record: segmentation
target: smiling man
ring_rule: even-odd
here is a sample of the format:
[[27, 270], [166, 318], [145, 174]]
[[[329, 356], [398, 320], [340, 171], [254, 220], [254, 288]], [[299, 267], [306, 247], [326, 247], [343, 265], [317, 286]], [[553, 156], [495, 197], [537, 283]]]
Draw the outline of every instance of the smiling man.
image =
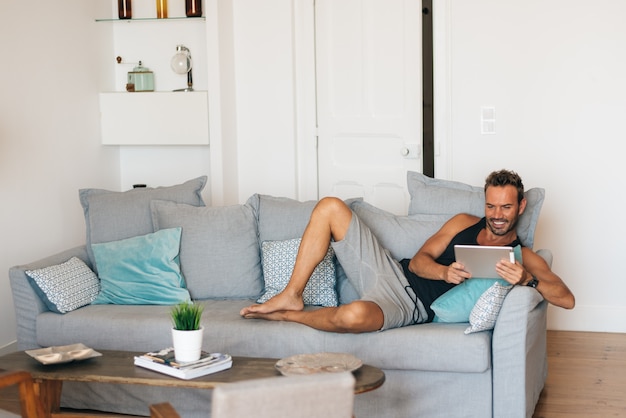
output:
[[[448, 290], [471, 277], [462, 264], [454, 260], [454, 245], [521, 246], [515, 229], [519, 218], [525, 209], [524, 187], [520, 177], [514, 172], [502, 170], [489, 174], [485, 184], [485, 217], [481, 218], [466, 214], [455, 215], [441, 229], [427, 241], [412, 259], [394, 261], [371, 232], [341, 200], [336, 198], [323, 198], [316, 206], [303, 236], [290, 280], [284, 291], [262, 304], [257, 304], [242, 309], [241, 315], [245, 317], [298, 322], [321, 330], [337, 332], [368, 332], [433, 321], [434, 313], [430, 307], [431, 303]], [[360, 295], [360, 299], [348, 304], [305, 312], [302, 294], [312, 272], [326, 254], [330, 243], [348, 278]], [[571, 310], [575, 303], [573, 294], [559, 277], [553, 273], [544, 259], [528, 248], [522, 247], [523, 264], [504, 260], [497, 264], [496, 270], [503, 279], [512, 284], [533, 286], [549, 303]]]
[[[526, 208], [526, 202], [522, 180], [516, 173], [506, 170], [492, 172], [485, 180], [485, 217], [481, 218], [466, 214], [459, 214], [450, 219], [435, 235], [430, 238], [409, 262], [402, 262], [410, 284], [427, 306], [445, 291], [471, 277], [462, 264], [454, 260], [454, 244], [497, 246], [516, 246], [521, 244], [517, 236], [516, 229], [519, 218]], [[574, 296], [563, 282], [550, 268], [543, 258], [529, 248], [521, 246], [523, 264], [503, 261], [496, 266], [496, 270], [500, 276], [508, 282], [515, 285], [529, 285], [536, 288], [547, 301], [557, 306], [570, 309], [574, 307], [575, 301]], [[429, 316], [434, 314], [429, 309]]]

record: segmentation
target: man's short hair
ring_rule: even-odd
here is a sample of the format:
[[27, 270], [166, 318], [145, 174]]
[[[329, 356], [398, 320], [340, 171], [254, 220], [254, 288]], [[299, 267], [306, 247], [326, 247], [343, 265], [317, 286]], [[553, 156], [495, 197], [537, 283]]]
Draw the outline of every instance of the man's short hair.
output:
[[487, 188], [491, 186], [501, 186], [501, 187], [509, 185], [516, 187], [518, 194], [518, 203], [520, 203], [524, 197], [524, 186], [521, 178], [516, 172], [508, 170], [502, 169], [502, 170], [491, 172], [487, 177], [485, 181], [485, 186], [484, 188], [486, 193]]

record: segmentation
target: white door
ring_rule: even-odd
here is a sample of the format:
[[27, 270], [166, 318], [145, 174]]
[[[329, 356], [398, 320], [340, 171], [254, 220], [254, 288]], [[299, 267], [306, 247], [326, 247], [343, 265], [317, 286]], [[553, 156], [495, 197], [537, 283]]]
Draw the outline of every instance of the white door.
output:
[[421, 0], [316, 0], [315, 6], [318, 154], [319, 195], [346, 198], [360, 196], [378, 207], [397, 214], [406, 214], [409, 200], [406, 184], [406, 170], [421, 172], [422, 121], [421, 34]]

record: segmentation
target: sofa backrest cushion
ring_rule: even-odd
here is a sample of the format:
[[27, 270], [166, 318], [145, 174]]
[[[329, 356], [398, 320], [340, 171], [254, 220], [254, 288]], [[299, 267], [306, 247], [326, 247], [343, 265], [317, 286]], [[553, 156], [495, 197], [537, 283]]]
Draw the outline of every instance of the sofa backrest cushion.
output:
[[413, 257], [428, 238], [434, 234], [453, 215], [420, 214], [405, 216], [396, 215], [383, 210], [363, 201], [357, 201], [351, 204], [352, 209], [362, 222], [367, 225], [383, 247], [389, 251], [394, 259], [399, 260]]
[[257, 239], [257, 225], [253, 210], [249, 205], [236, 205], [220, 207], [199, 207], [175, 202], [155, 200], [151, 202], [152, 223], [155, 230], [177, 227], [182, 227], [180, 258], [182, 272], [192, 299], [223, 298], [256, 298], [260, 296], [263, 286], [260, 251]]
[[154, 232], [151, 217], [150, 201], [156, 199], [172, 201], [198, 206], [205, 206], [201, 194], [207, 180], [205, 175], [178, 185], [153, 188], [139, 188], [121, 192], [117, 192], [100, 189], [79, 189], [79, 198], [84, 211], [86, 226], [86, 245], [88, 254], [95, 272], [97, 272], [97, 266], [91, 246], [93, 244], [110, 242], [146, 234]]
[[[444, 214], [455, 215], [461, 213], [468, 213], [480, 217], [485, 216], [485, 206], [484, 187], [478, 187], [454, 181], [430, 178], [420, 173], [408, 171], [407, 176], [407, 183], [410, 196], [409, 215], [422, 214], [435, 214], [440, 215]], [[538, 219], [545, 195], [545, 190], [541, 188], [533, 188], [525, 191], [527, 203], [526, 209], [519, 219], [517, 229], [517, 234], [523, 244], [532, 249], [534, 244], [534, 234]]]
[[304, 231], [308, 223], [311, 214], [318, 201], [312, 200], [303, 202], [284, 197], [277, 197], [259, 194], [254, 194], [246, 202], [253, 210], [258, 223], [259, 245], [263, 242], [268, 241], [280, 241], [302, 237]]

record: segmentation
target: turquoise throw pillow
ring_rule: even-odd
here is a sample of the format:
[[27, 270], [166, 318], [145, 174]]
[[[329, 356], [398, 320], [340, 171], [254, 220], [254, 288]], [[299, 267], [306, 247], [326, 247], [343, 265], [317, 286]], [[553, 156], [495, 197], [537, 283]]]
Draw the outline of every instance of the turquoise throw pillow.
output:
[[[470, 314], [480, 297], [495, 283], [499, 283], [503, 286], [508, 286], [508, 282], [502, 279], [494, 279], [472, 278], [454, 287], [439, 297], [431, 304], [431, 308], [435, 313], [434, 322], [464, 323], [469, 322]], [[522, 263], [521, 246], [515, 246], [514, 251], [516, 260]]]
[[182, 228], [170, 228], [148, 234], [122, 240], [92, 245], [93, 252], [97, 263], [101, 290], [93, 304], [159, 305], [171, 305], [190, 300], [190, 296], [181, 273], [179, 262], [180, 241]]

